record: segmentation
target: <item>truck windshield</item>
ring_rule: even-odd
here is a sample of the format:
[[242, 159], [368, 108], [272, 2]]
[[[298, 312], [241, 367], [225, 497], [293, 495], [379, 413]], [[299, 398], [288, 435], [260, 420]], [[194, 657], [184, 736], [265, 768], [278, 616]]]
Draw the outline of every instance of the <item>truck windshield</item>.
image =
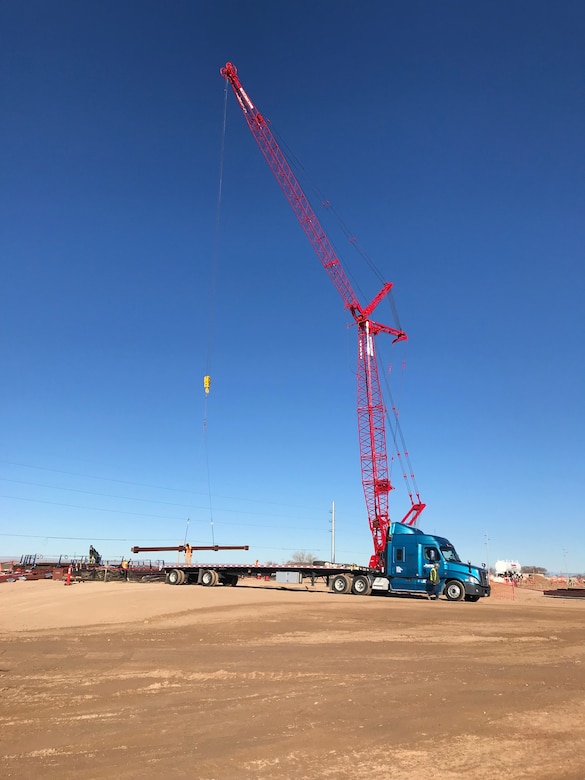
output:
[[441, 553], [445, 561], [450, 562], [460, 562], [460, 559], [454, 547], [450, 546], [441, 545], [440, 547]]

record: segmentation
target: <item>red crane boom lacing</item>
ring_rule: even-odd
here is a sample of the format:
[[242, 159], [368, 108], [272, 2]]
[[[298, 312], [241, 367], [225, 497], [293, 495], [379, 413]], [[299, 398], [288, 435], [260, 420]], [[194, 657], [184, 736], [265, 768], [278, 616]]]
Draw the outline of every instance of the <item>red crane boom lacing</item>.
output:
[[[256, 108], [241, 85], [235, 65], [228, 62], [219, 72], [229, 81], [251, 132], [322, 264], [356, 323], [358, 332], [357, 403], [358, 430], [363, 487], [374, 549], [370, 562], [372, 568], [383, 569], [389, 523], [388, 496], [393, 487], [390, 482], [386, 444], [385, 409], [380, 384], [374, 342], [375, 336], [381, 332], [392, 335], [395, 342], [408, 339], [404, 331], [371, 320], [370, 315], [392, 288], [392, 283], [386, 283], [372, 301], [364, 309], [360, 304], [334, 249], [270, 129], [267, 122]], [[411, 507], [401, 522], [413, 526], [426, 505], [414, 501], [411, 494]]]

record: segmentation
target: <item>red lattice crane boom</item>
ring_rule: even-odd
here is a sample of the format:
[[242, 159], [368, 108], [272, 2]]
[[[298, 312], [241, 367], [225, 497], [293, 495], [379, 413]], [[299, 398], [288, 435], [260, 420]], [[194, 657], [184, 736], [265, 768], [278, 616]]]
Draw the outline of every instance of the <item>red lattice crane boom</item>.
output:
[[[357, 399], [358, 430], [363, 487], [374, 549], [370, 562], [372, 568], [383, 569], [389, 522], [388, 496], [391, 489], [386, 445], [385, 408], [380, 385], [374, 340], [380, 332], [394, 336], [394, 342], [406, 340], [408, 335], [404, 331], [371, 320], [371, 314], [392, 288], [392, 283], [385, 283], [380, 291], [367, 306], [362, 307], [342, 266], [333, 247], [264, 118], [256, 108], [243, 88], [234, 65], [228, 62], [220, 71], [221, 76], [229, 81], [251, 132], [322, 264], [356, 323], [358, 332]], [[416, 494], [416, 502], [411, 492], [411, 507], [401, 522], [413, 526], [425, 506]]]

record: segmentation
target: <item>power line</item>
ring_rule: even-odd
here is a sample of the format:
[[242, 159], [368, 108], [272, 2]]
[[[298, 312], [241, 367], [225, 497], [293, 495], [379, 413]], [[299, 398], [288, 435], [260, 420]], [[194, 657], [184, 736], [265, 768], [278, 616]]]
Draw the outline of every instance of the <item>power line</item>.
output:
[[7, 460], [0, 459], [0, 463], [28, 468], [73, 476], [86, 478], [103, 481], [157, 489], [171, 491], [189, 493], [197, 493], [192, 490], [151, 484], [98, 476], [82, 473], [56, 469]]
[[[98, 476], [76, 472], [62, 470], [7, 460], [0, 459], [0, 463], [54, 473], [97, 480], [102, 481], [168, 491], [180, 492], [197, 496], [208, 496], [207, 491], [196, 491], [191, 489], [171, 487]], [[283, 506], [292, 509], [316, 512], [322, 512], [321, 508], [309, 507], [291, 504], [282, 504], [264, 499], [256, 499], [245, 497], [218, 494], [214, 497], [218, 499], [236, 501], [240, 503], [261, 504], [265, 506]], [[153, 503], [164, 504], [168, 503], [152, 499], [137, 499], [132, 500], [149, 501]], [[74, 489], [53, 485], [42, 485], [46, 487], [68, 490]], [[115, 495], [86, 492], [90, 494], [119, 498]], [[6, 481], [18, 482], [18, 480], [11, 480], [7, 478], [0, 478]], [[171, 503], [172, 506], [184, 507], [185, 505]]]
[[[164, 520], [180, 521], [184, 521], [184, 517], [166, 516], [146, 513], [96, 507], [90, 507], [59, 502], [0, 494], [0, 498], [5, 498], [18, 501], [44, 504], [54, 506], [58, 506], [76, 509], [85, 511], [106, 512], [106, 513]], [[232, 523], [220, 520], [218, 526], [236, 526], [244, 531], [247, 528], [268, 528], [275, 529], [275, 524], [270, 525], [251, 523], [245, 521], [233, 522]], [[319, 530], [314, 524], [308, 525], [299, 524], [295, 522], [295, 528], [302, 528], [315, 530]], [[237, 510], [220, 510], [236, 514]], [[200, 520], [195, 522], [202, 525], [208, 521]], [[281, 520], [285, 516], [279, 516]]]
[[[0, 537], [6, 537], [68, 541], [111, 542], [130, 543], [136, 540], [130, 538], [100, 537], [61, 536], [42, 534], [14, 534], [0, 533]], [[299, 547], [282, 547], [254, 545], [254, 549], [259, 550], [264, 550], [297, 551]], [[171, 537], [159, 538], [147, 538], [142, 540], [145, 542], [150, 542], [164, 545], [175, 540]], [[318, 552], [322, 548], [314, 547]], [[202, 541], [196, 539], [194, 542]]]
[[31, 486], [77, 493], [94, 496], [134, 501], [146, 503], [152, 503], [169, 506], [173, 506], [187, 509], [191, 506], [171, 502], [167, 502], [153, 499], [147, 499], [135, 497], [96, 492], [47, 484], [21, 480], [12, 479], [0, 477], [0, 481]]

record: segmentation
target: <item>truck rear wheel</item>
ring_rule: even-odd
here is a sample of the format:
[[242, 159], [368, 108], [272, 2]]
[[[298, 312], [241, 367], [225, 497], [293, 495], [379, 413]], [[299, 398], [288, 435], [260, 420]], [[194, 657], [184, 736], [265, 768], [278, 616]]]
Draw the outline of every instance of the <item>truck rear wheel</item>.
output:
[[368, 577], [364, 575], [358, 575], [354, 577], [351, 589], [351, 592], [355, 595], [370, 595], [372, 590], [372, 586]]
[[201, 572], [200, 581], [201, 585], [206, 587], [210, 587], [216, 585], [218, 581], [218, 575], [216, 571], [212, 570], [204, 570]]
[[339, 574], [333, 576], [330, 580], [329, 585], [332, 592], [340, 594], [345, 594], [350, 590], [351, 584], [350, 580], [348, 576], [344, 574]]
[[453, 601], [460, 601], [464, 598], [465, 594], [465, 590], [463, 584], [457, 580], [448, 581], [445, 587], [445, 594], [448, 600]]
[[185, 583], [185, 572], [180, 569], [171, 569], [166, 575], [166, 580], [168, 584], [175, 585], [179, 585]]

